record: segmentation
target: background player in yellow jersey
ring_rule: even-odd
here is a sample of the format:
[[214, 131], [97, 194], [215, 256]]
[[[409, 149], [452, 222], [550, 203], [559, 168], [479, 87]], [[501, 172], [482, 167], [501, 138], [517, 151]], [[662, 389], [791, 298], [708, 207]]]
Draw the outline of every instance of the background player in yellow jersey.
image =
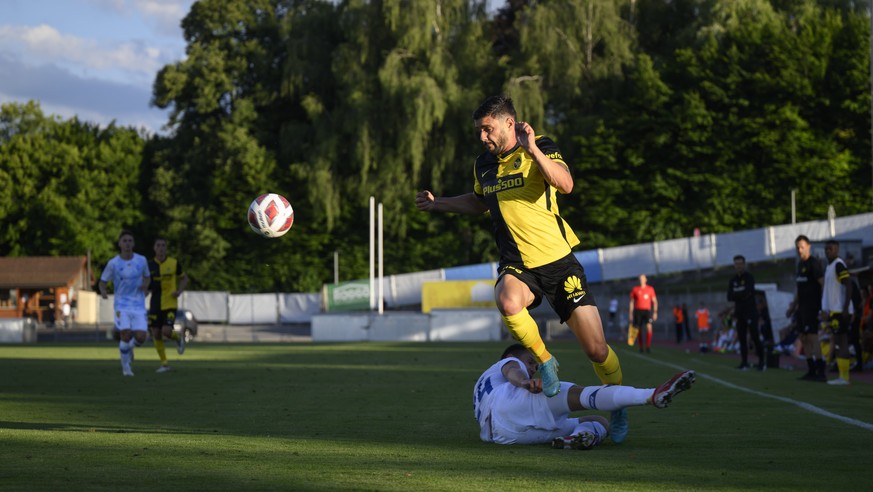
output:
[[[528, 312], [528, 307], [536, 307], [545, 297], [563, 322], [568, 323], [603, 384], [622, 384], [622, 376], [618, 357], [606, 342], [601, 319], [592, 294], [588, 290], [584, 269], [572, 253], [579, 240], [558, 212], [557, 193], [567, 194], [573, 190], [573, 178], [556, 144], [546, 136], [537, 136], [529, 124], [518, 121], [512, 100], [504, 96], [491, 96], [473, 113], [474, 127], [478, 138], [487, 150], [477, 158], [474, 167], [474, 190], [459, 196], [437, 198], [428, 190], [417, 193], [415, 201], [419, 210], [474, 214], [491, 213], [496, 243], [500, 252], [499, 275], [495, 288], [495, 300], [504, 322], [513, 337], [529, 350], [538, 363], [545, 395], [552, 397], [560, 391], [557, 360], [547, 350], [535, 321]], [[611, 424], [613, 442], [621, 442], [627, 434], [626, 409], [614, 413]]]
[[165, 351], [164, 339], [172, 339], [176, 341], [178, 354], [183, 354], [185, 350], [185, 344], [184, 335], [175, 332], [173, 328], [179, 297], [187, 285], [188, 279], [177, 259], [167, 256], [168, 241], [164, 238], [158, 236], [154, 243], [155, 257], [149, 261], [149, 270], [152, 277], [149, 316], [149, 324], [156, 350], [160, 358], [161, 365], [156, 371], [162, 373], [171, 370]]

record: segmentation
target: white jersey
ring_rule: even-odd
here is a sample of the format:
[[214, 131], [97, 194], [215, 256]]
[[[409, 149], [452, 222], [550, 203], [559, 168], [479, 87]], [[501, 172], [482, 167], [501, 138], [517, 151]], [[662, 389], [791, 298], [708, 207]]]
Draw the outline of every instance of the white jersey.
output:
[[134, 253], [132, 258], [128, 260], [123, 259], [119, 256], [113, 257], [108, 263], [101, 276], [101, 282], [113, 282], [114, 296], [114, 310], [119, 311], [132, 311], [145, 310], [145, 293], [141, 288], [143, 277], [150, 277], [147, 260], [144, 256]]
[[480, 437], [483, 441], [501, 444], [529, 443], [549, 443], [553, 438], [571, 434], [578, 423], [578, 419], [568, 419], [569, 408], [565, 394], [572, 384], [561, 382], [562, 392], [559, 397], [548, 398], [542, 393], [534, 394], [525, 389], [514, 386], [503, 376], [502, 369], [508, 363], [514, 361], [522, 368], [526, 367], [518, 358], [510, 357], [496, 362], [480, 376], [474, 388], [474, 415], [480, 426]]
[[[846, 289], [842, 282], [851, 275], [842, 259], [837, 258], [829, 263], [825, 271], [823, 287], [821, 309], [826, 313], [837, 312], [841, 312], [843, 308], [846, 295]], [[849, 315], [854, 313], [853, 304], [849, 301], [848, 306]]]

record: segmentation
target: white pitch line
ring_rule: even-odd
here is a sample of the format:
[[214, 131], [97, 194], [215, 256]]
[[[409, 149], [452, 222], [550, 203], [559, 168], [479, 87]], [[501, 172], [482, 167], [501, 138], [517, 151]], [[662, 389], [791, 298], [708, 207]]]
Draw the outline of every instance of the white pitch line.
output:
[[[825, 417], [834, 419], [847, 424], [852, 425], [868, 430], [873, 431], [873, 424], [836, 414], [811, 404], [740, 386], [694, 370], [696, 375], [727, 387], [762, 397], [774, 399], [786, 403], [794, 405], [811, 412]], [[622, 355], [631, 355], [650, 362], [680, 370], [685, 370], [690, 368], [680, 366], [670, 363], [632, 353]]]

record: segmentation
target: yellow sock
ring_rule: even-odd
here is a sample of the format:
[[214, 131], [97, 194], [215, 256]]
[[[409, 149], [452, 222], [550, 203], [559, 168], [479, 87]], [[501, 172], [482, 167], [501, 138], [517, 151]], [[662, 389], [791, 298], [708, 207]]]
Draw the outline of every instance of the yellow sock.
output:
[[827, 360], [829, 359], [829, 355], [831, 346], [831, 344], [829, 340], [825, 341], [820, 342], [822, 353], [822, 359]]
[[849, 380], [849, 371], [851, 360], [850, 358], [845, 358], [837, 357], [836, 360], [839, 371], [839, 377], [847, 381]]
[[539, 333], [539, 329], [535, 321], [530, 315], [525, 307], [520, 312], [514, 315], [502, 317], [504, 322], [512, 336], [531, 352], [538, 363], [543, 363], [551, 359], [552, 355], [547, 351], [544, 343]]
[[178, 342], [180, 338], [178, 332], [177, 332], [174, 330], [172, 330], [170, 336], [171, 339], [177, 342]]
[[161, 365], [167, 365], [167, 360], [164, 343], [162, 339], [154, 339], [154, 345], [161, 361]]
[[592, 362], [593, 367], [595, 372], [603, 384], [609, 384], [618, 385], [622, 384], [622, 373], [619, 360], [612, 348], [608, 346], [608, 357], [601, 363]]

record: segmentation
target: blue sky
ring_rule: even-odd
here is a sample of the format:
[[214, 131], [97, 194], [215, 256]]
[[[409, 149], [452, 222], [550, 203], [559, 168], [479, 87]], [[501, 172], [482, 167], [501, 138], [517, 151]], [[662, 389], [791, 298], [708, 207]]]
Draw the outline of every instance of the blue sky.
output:
[[167, 113], [149, 105], [154, 78], [160, 68], [184, 58], [185, 45], [180, 24], [195, 0], [1, 0], [0, 11], [0, 103], [38, 101], [45, 113], [59, 115], [64, 118], [76, 116], [85, 121], [106, 124], [114, 120], [120, 125], [142, 127], [154, 132], [160, 131], [167, 118]]
[[[159, 133], [167, 120], [167, 112], [150, 106], [153, 82], [157, 73], [163, 66], [182, 60], [186, 53], [180, 23], [195, 0], [0, 0], [0, 103], [38, 101], [44, 113], [58, 115], [66, 119], [77, 115], [80, 120], [106, 125], [115, 119], [118, 125], [140, 127]], [[503, 0], [487, 0], [489, 6], [503, 5]]]

